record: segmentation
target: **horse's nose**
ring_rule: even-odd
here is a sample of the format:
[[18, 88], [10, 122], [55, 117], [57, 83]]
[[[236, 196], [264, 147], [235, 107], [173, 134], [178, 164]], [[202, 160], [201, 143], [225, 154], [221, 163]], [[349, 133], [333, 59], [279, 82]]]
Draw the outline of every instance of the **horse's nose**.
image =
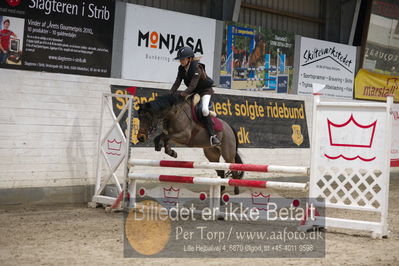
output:
[[139, 141], [140, 142], [145, 142], [147, 138], [146, 138], [145, 134], [138, 134], [137, 138]]

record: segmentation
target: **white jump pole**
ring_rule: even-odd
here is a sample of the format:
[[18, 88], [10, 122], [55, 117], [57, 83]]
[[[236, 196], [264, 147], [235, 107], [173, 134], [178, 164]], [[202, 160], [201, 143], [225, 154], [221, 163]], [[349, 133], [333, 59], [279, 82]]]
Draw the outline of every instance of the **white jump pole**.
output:
[[217, 185], [224, 186], [235, 186], [242, 187], [261, 188], [266, 189], [264, 188], [280, 189], [289, 190], [306, 191], [308, 187], [307, 183], [282, 182], [272, 181], [251, 180], [229, 179], [214, 178], [198, 177], [186, 176], [164, 175], [153, 174], [143, 173], [129, 173], [128, 176], [131, 180], [139, 180], [148, 181], [163, 182], [184, 183], [189, 184], [208, 185], [213, 186]]
[[182, 161], [160, 160], [133, 159], [129, 159], [129, 166], [141, 166], [164, 167], [184, 168], [207, 169], [220, 170], [241, 171], [262, 172], [285, 173], [298, 174], [309, 175], [309, 167], [293, 166], [264, 165], [248, 164], [224, 163], [204, 162]]

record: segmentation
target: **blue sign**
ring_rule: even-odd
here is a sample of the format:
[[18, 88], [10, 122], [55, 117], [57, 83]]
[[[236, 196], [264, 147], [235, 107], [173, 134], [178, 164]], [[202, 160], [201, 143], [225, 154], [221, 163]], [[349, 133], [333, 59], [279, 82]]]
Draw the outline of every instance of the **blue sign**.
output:
[[220, 76], [220, 86], [218, 87], [223, 88], [230, 89], [231, 87], [231, 76]]
[[287, 93], [288, 91], [288, 76], [284, 76], [286, 75], [282, 76], [278, 76], [277, 87], [277, 93]]

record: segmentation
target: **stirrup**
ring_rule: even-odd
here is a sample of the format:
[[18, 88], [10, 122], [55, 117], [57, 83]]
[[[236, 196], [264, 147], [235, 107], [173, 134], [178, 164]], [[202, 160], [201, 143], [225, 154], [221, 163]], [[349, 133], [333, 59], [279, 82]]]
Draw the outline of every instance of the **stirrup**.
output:
[[214, 135], [210, 137], [210, 142], [211, 146], [219, 146], [221, 145], [221, 141], [218, 139], [216, 135]]

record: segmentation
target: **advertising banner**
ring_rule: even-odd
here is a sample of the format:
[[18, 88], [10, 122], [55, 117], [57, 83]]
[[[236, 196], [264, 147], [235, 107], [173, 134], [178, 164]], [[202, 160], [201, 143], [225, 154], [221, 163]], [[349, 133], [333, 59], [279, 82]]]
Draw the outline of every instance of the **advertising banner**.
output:
[[394, 76], [379, 74], [365, 70], [366, 69], [360, 69], [356, 76], [355, 83], [355, 98], [358, 99], [376, 100], [381, 101], [386, 101], [386, 95], [394, 95], [394, 101], [399, 103], [399, 76]]
[[200, 57], [200, 61], [206, 65], [206, 69], [208, 76], [212, 77], [213, 73], [213, 65], [215, 38], [216, 20], [191, 15], [142, 6], [130, 4], [126, 4], [126, 9], [125, 30], [123, 47], [122, 71], [121, 76], [125, 79], [129, 79], [173, 83], [176, 79], [179, 62], [173, 59], [176, 57], [176, 51], [183, 46], [190, 46], [193, 50], [196, 57]]
[[[305, 110], [305, 105], [304, 101], [254, 97], [213, 94], [212, 101], [213, 110], [217, 113], [217, 117], [225, 121], [236, 130], [240, 146], [244, 148], [309, 148], [309, 138]], [[138, 110], [138, 104], [153, 100], [160, 96], [170, 92], [164, 90], [148, 88], [135, 88], [136, 93], [134, 97], [134, 111]], [[137, 139], [137, 134], [139, 126], [139, 121], [135, 112], [132, 124], [133, 125], [131, 140], [136, 146], [153, 146], [152, 140], [140, 144]], [[118, 114], [125, 104], [125, 98], [117, 98], [113, 104], [115, 113]], [[127, 87], [119, 86], [111, 86], [111, 92], [118, 94], [127, 94]], [[122, 128], [126, 128], [126, 122], [122, 122]], [[156, 133], [151, 137], [156, 137]]]
[[300, 37], [298, 45], [300, 45], [299, 54], [294, 57], [299, 61], [299, 69], [295, 72], [296, 77], [293, 79], [298, 82], [294, 82], [294, 86], [297, 86], [297, 93], [303, 95], [308, 95], [313, 93], [313, 83], [325, 85], [323, 90], [319, 91], [322, 95], [340, 98], [347, 98], [352, 99], [353, 95], [353, 86], [356, 58], [356, 47], [342, 44], [329, 42], [310, 38]]
[[373, 0], [372, 5], [366, 43], [363, 58], [363, 68], [371, 70], [380, 73], [391, 75], [399, 75], [399, 2], [390, 0]]
[[18, 0], [12, 1], [0, 0], [1, 45], [4, 49], [0, 50], [0, 67], [6, 68], [87, 75], [109, 77], [111, 69], [115, 0], [89, 0], [85, 1], [71, 0], [36, 0], [24, 1]]
[[[355, 98], [358, 99], [384, 101], [385, 103], [387, 95], [394, 95], [394, 102], [399, 102], [399, 76], [393, 76], [375, 73], [364, 69], [360, 69], [356, 76], [355, 81]], [[391, 167], [399, 167], [399, 104], [394, 104], [394, 107], [392, 111], [393, 115], [392, 133], [391, 156]]]
[[226, 25], [224, 33], [224, 41], [222, 47], [220, 82], [220, 86], [224, 88], [271, 91], [285, 93], [291, 90], [293, 68], [294, 50], [294, 35], [289, 33], [274, 31], [269, 29], [243, 24], [228, 22]]

